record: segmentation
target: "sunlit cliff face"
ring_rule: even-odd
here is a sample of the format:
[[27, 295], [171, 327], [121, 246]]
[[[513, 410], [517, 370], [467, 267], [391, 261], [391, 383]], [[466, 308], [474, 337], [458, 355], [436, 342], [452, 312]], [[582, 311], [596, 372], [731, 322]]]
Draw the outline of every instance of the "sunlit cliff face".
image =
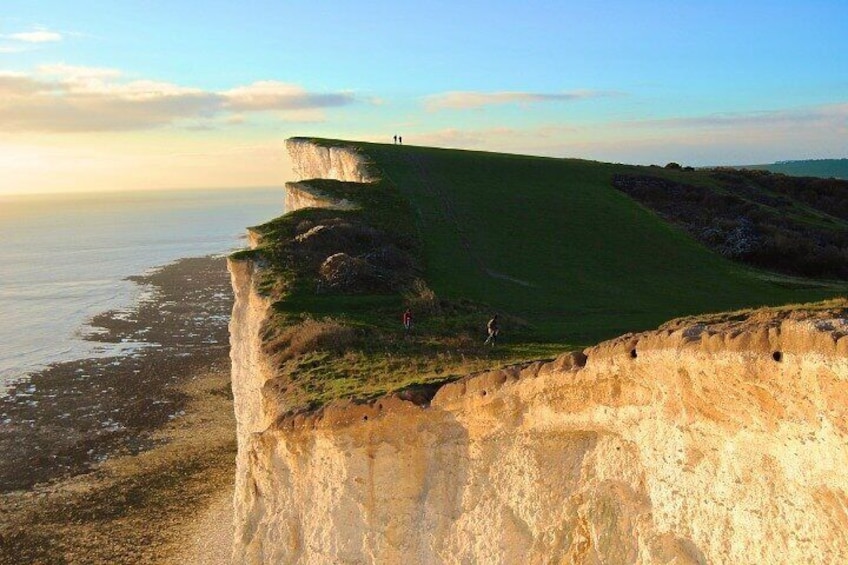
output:
[[[361, 561], [427, 563], [491, 562], [648, 563], [829, 563], [848, 551], [844, 508], [847, 497], [848, 431], [848, 338], [844, 319], [754, 324], [745, 328], [691, 326], [621, 338], [557, 360], [483, 374], [442, 387], [429, 402], [390, 396], [362, 404], [336, 404], [316, 414], [279, 418], [286, 406], [257, 401], [254, 432], [240, 435], [235, 555], [243, 563]], [[264, 373], [247, 374], [233, 357], [242, 390], [261, 391]]]

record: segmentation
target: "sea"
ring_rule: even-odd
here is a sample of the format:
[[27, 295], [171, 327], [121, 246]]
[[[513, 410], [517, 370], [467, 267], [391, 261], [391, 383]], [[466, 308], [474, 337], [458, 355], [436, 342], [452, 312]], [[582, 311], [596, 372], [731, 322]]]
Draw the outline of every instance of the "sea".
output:
[[131, 309], [136, 302], [144, 298], [145, 289], [126, 279], [183, 258], [225, 254], [247, 245], [244, 229], [283, 214], [283, 188], [255, 189], [146, 191], [53, 195], [0, 196], [0, 395], [11, 382], [16, 382], [52, 364], [75, 359], [121, 354], [145, 344], [128, 343], [113, 345], [83, 340], [93, 330], [86, 324], [94, 315], [107, 311]]

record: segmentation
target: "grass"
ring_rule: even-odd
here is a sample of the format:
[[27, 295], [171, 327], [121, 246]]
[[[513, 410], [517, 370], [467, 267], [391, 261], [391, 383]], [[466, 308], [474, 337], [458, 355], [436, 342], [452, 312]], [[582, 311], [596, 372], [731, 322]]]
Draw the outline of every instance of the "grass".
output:
[[357, 144], [376, 161], [387, 177], [412, 202], [424, 247], [428, 283], [440, 296], [470, 298], [528, 321], [533, 329], [528, 338], [569, 343], [589, 343], [628, 331], [654, 327], [670, 317], [770, 304], [819, 300], [845, 290], [839, 285], [810, 286], [809, 282], [786, 278], [779, 280], [722, 258], [611, 187], [612, 174], [646, 172], [676, 180], [683, 175], [689, 182], [712, 182], [705, 174], [664, 170], [567, 159], [556, 159], [389, 145]]
[[[347, 145], [371, 157], [381, 181], [367, 186], [335, 181], [314, 182], [323, 193], [358, 203], [361, 209], [349, 211], [299, 210], [256, 228], [264, 243], [255, 251], [236, 253], [235, 259], [261, 255], [269, 266], [259, 288], [275, 298], [274, 313], [266, 332], [267, 344], [276, 343], [281, 388], [289, 406], [315, 407], [340, 397], [370, 397], [408, 385], [449, 379], [488, 367], [547, 357], [624, 333], [656, 327], [669, 318], [711, 312], [820, 300], [844, 292], [845, 286], [780, 276], [743, 267], [717, 255], [611, 186], [612, 175], [645, 173], [691, 183], [715, 183], [708, 174], [592, 162], [406, 146], [314, 140], [324, 145]], [[338, 217], [376, 227], [419, 262], [422, 278], [416, 291], [376, 294], [316, 293], [316, 272], [292, 251], [297, 226], [306, 220], [317, 223]], [[355, 330], [339, 348], [320, 336], [293, 337], [291, 327], [332, 328], [341, 325]], [[501, 313], [503, 340], [495, 350], [482, 348], [486, 320], [494, 312]], [[415, 333], [404, 337], [399, 316], [407, 305], [415, 305]], [[314, 343], [293, 353], [290, 343]]]

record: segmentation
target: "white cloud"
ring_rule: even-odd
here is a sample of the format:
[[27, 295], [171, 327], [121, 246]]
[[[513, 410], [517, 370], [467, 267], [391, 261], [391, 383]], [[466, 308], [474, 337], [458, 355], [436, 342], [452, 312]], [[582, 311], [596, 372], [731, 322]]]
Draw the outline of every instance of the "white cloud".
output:
[[14, 40], [27, 43], [48, 43], [61, 41], [64, 37], [60, 33], [41, 28], [28, 32], [21, 32], [7, 35], [7, 37]]
[[425, 108], [431, 111], [447, 109], [473, 109], [493, 105], [516, 104], [530, 104], [548, 102], [563, 102], [610, 96], [616, 93], [587, 90], [574, 90], [576, 91], [553, 93], [538, 93], [514, 91], [487, 92], [465, 91], [456, 91], [437, 94], [429, 96], [424, 100]]
[[841, 124], [844, 128], [848, 123], [848, 103], [840, 103], [817, 106], [766, 111], [731, 113], [719, 113], [700, 116], [633, 121], [620, 124], [627, 127], [644, 128], [699, 129], [756, 128], [775, 128], [821, 126], [827, 127]]
[[48, 86], [32, 79], [27, 76], [18, 73], [4, 72], [0, 72], [0, 92], [3, 96], [0, 100], [0, 107], [12, 100], [16, 96], [31, 95], [36, 93], [49, 91]]
[[354, 101], [354, 96], [349, 93], [333, 93], [329, 94], [311, 93], [297, 85], [275, 81], [259, 81], [245, 86], [239, 87], [223, 92], [228, 107], [235, 111], [302, 110], [346, 105]]
[[663, 164], [672, 161], [694, 165], [748, 164], [770, 162], [783, 159], [842, 157], [848, 156], [848, 102], [801, 108], [792, 108], [761, 112], [722, 114], [622, 122], [612, 121], [579, 126], [563, 123], [527, 128], [510, 128], [450, 129], [421, 132], [405, 136], [409, 143], [563, 157], [568, 156], [626, 163]]
[[146, 80], [126, 80], [125, 74], [116, 69], [55, 64], [38, 67], [34, 74], [0, 74], [0, 131], [39, 131], [56, 132], [121, 131], [147, 129], [180, 123], [191, 128], [207, 127], [212, 119], [216, 127], [238, 124], [249, 113], [270, 112], [283, 121], [320, 121], [326, 108], [348, 105], [357, 101], [351, 93], [313, 93], [297, 85], [272, 81], [258, 82], [221, 92], [209, 91], [167, 82]]

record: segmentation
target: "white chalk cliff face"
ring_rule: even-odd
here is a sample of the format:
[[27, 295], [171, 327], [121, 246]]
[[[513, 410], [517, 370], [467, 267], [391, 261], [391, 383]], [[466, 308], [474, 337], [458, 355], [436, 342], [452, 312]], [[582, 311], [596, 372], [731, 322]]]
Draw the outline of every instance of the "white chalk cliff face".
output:
[[294, 172], [299, 178], [298, 182], [290, 182], [285, 184], [285, 210], [289, 212], [309, 207], [349, 210], [357, 206], [346, 200], [338, 200], [331, 198], [308, 181], [315, 179], [326, 179], [357, 183], [370, 183], [379, 180], [371, 172], [369, 166], [371, 162], [366, 156], [348, 147], [327, 147], [303, 138], [286, 139], [286, 146], [292, 159]]
[[368, 183], [377, 180], [369, 171], [370, 158], [348, 147], [328, 147], [311, 141], [305, 138], [291, 138], [286, 140], [286, 147], [292, 159], [294, 172], [298, 176], [298, 180], [315, 179], [319, 178], [361, 183]]
[[257, 264], [230, 262], [236, 298], [231, 329], [234, 390], [239, 440], [234, 559], [236, 563], [677, 563], [839, 563], [848, 555], [848, 322], [843, 318], [773, 317], [711, 325], [691, 324], [619, 338], [556, 360], [474, 376], [442, 387], [429, 402], [399, 394], [364, 404], [339, 404], [310, 415], [283, 417], [286, 407], [264, 399], [262, 386], [273, 374], [261, 351], [259, 329], [269, 307], [253, 288]]
[[352, 202], [344, 199], [334, 199], [323, 193], [317, 188], [313, 186], [307, 181], [300, 182], [289, 182], [285, 184], [285, 208], [286, 212], [290, 212], [304, 208], [323, 208], [343, 210], [349, 210], [357, 208]]

